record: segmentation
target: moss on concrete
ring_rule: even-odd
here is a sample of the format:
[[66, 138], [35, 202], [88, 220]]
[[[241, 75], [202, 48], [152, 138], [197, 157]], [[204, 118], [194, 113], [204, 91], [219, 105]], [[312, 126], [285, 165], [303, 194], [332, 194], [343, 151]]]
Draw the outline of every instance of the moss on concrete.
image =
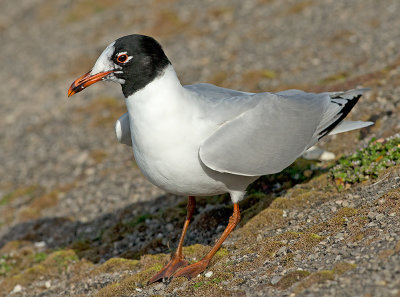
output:
[[295, 250], [302, 250], [309, 251], [325, 238], [325, 237], [319, 235], [314, 233], [303, 233], [294, 244], [291, 245], [291, 248]]
[[285, 290], [292, 286], [294, 284], [300, 281], [306, 277], [310, 275], [310, 272], [302, 270], [295, 270], [297, 271], [292, 271], [283, 276], [278, 282], [275, 286], [276, 287], [281, 290]]
[[137, 260], [132, 260], [121, 258], [111, 258], [102, 264], [96, 267], [91, 273], [91, 275], [96, 275], [106, 273], [111, 273], [123, 271], [130, 271], [135, 270], [137, 269], [139, 265], [139, 261]]
[[322, 283], [329, 280], [334, 280], [335, 275], [334, 275], [333, 271], [329, 270], [324, 270], [322, 271], [316, 272], [311, 274], [297, 285], [296, 286], [293, 290], [294, 293], [297, 294], [312, 286], [316, 284]]
[[338, 263], [334, 266], [333, 271], [334, 274], [339, 275], [346, 273], [346, 272], [354, 269], [358, 266], [355, 264], [353, 264], [345, 262], [341, 262], [339, 263]]
[[294, 293], [297, 294], [312, 286], [316, 284], [322, 283], [329, 280], [334, 280], [335, 276], [337, 275], [341, 275], [357, 267], [356, 266], [356, 265], [345, 262], [341, 262], [336, 264], [332, 270], [324, 270], [312, 273], [306, 278], [297, 285], [293, 290]]
[[129, 296], [130, 294], [137, 293], [136, 288], [140, 288], [145, 286], [150, 278], [156, 273], [161, 270], [167, 260], [167, 256], [162, 254], [157, 255], [147, 255], [141, 258], [140, 262], [136, 263], [129, 263], [128, 265], [130, 268], [132, 264], [141, 266], [140, 271], [132, 275], [125, 277], [121, 281], [110, 284], [103, 288], [97, 292], [96, 297], [100, 297]]
[[32, 196], [36, 193], [41, 190], [41, 187], [37, 185], [32, 185], [28, 186], [24, 186], [17, 188], [10, 192], [4, 195], [0, 198], [0, 206], [10, 203], [10, 202], [19, 197], [26, 196]]
[[245, 236], [257, 234], [261, 228], [274, 228], [280, 226], [284, 223], [283, 213], [283, 209], [267, 208], [260, 212], [249, 220], [240, 230]]

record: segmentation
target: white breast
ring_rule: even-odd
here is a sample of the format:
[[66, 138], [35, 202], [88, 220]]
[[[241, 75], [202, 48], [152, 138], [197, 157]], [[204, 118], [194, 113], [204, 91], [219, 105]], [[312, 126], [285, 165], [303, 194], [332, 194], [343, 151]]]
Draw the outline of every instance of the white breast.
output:
[[143, 89], [138, 91], [125, 100], [129, 113], [133, 150], [137, 164], [144, 174], [152, 183], [168, 192], [183, 195], [211, 195], [226, 192], [227, 188], [224, 183], [213, 178], [219, 174], [203, 167], [199, 159], [198, 153], [201, 143], [216, 129], [216, 125], [209, 121], [197, 119], [196, 110], [191, 103], [190, 94], [181, 86], [171, 65], [161, 77], [157, 78]]

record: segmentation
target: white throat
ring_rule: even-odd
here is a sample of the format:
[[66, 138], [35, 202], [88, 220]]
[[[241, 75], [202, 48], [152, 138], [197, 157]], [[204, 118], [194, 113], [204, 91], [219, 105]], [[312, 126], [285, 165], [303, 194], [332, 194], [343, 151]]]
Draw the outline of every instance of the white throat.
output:
[[168, 65], [162, 74], [157, 77], [143, 88], [126, 98], [126, 103], [129, 114], [134, 117], [140, 116], [140, 114], [160, 114], [158, 115], [166, 114], [177, 108], [181, 107], [182, 102], [185, 98], [186, 91], [182, 86], [172, 66], [173, 65]]

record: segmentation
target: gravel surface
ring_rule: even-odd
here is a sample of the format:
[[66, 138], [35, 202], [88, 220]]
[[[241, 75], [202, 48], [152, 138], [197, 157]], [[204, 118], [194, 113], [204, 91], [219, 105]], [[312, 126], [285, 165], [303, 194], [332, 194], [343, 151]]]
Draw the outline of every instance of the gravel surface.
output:
[[[119, 86], [109, 83], [99, 84], [67, 100], [67, 89], [72, 81], [89, 70], [104, 47], [118, 37], [133, 33], [149, 34], [160, 41], [184, 84], [207, 82], [246, 91], [279, 90], [298, 88], [310, 91], [339, 90], [361, 86], [372, 88], [350, 114], [351, 119], [372, 120], [377, 124], [364, 130], [334, 136], [324, 140], [322, 146], [338, 155], [351, 153], [367, 144], [372, 137], [388, 137], [400, 132], [400, 18], [400, 2], [396, 0], [296, 0], [284, 1], [268, 0], [170, 1], [86, 0], [70, 1], [30, 0], [16, 1], [4, 0], [0, 2], [0, 54], [2, 58], [0, 114], [0, 296], [165, 296], [365, 296], [400, 296], [400, 170], [398, 166], [381, 174], [377, 180], [354, 186], [343, 192], [337, 192], [330, 181], [319, 183], [318, 177], [284, 190], [268, 193], [264, 202], [247, 199], [240, 208], [250, 210], [245, 220], [227, 241], [222, 252], [207, 270], [214, 273], [191, 281], [178, 280], [146, 286], [142, 279], [150, 277], [155, 272], [154, 263], [161, 266], [176, 246], [185, 213], [186, 198], [167, 194], [148, 182], [135, 165], [131, 148], [117, 143], [114, 134], [114, 121], [126, 111]], [[222, 232], [232, 209], [227, 197], [200, 198], [195, 216], [185, 243], [189, 260], [201, 257]], [[55, 270], [57, 251], [72, 251], [76, 256], [66, 256], [61, 268]], [[109, 260], [118, 258], [139, 260], [111, 268]], [[277, 205], [280, 199], [287, 199], [286, 208]]]

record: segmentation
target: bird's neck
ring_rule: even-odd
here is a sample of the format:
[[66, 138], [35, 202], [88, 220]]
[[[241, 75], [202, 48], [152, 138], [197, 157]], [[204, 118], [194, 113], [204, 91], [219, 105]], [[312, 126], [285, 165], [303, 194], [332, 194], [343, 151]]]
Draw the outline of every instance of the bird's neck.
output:
[[168, 65], [161, 74], [143, 88], [134, 93], [126, 98], [126, 103], [130, 116], [137, 117], [139, 113], [148, 115], [161, 114], [167, 114], [167, 113], [182, 107], [182, 100], [185, 100], [185, 90], [182, 86], [172, 66], [173, 65]]

